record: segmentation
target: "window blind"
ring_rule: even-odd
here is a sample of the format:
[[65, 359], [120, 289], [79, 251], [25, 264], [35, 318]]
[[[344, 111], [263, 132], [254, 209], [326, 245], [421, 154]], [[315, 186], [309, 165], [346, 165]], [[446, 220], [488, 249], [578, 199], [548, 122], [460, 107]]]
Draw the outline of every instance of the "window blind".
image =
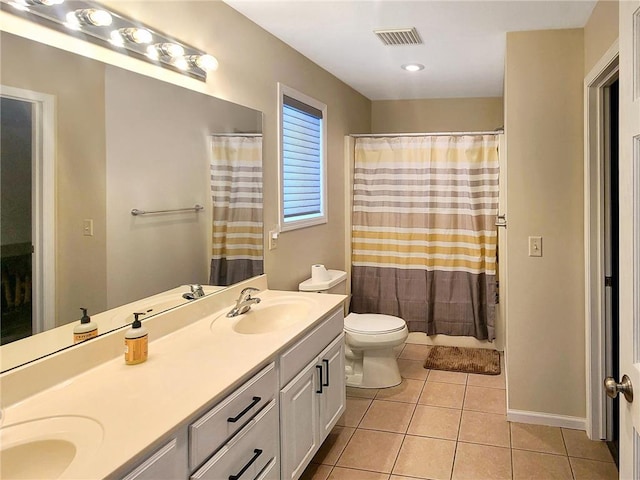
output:
[[322, 111], [285, 95], [283, 105], [283, 204], [285, 221], [289, 221], [316, 216], [323, 214], [322, 194]]

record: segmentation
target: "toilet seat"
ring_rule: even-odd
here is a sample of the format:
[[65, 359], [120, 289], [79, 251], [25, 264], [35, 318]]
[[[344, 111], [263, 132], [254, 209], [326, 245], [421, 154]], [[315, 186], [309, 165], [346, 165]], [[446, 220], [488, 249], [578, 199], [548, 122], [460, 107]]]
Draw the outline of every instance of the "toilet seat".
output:
[[364, 314], [350, 313], [344, 320], [344, 327], [345, 331], [352, 333], [368, 335], [377, 335], [397, 332], [406, 328], [406, 322], [401, 318], [389, 315], [379, 314]]

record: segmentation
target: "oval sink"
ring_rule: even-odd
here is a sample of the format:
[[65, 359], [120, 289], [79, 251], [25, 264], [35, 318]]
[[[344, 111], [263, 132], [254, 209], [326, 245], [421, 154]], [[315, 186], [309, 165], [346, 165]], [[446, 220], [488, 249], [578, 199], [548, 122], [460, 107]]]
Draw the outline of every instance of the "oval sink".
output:
[[266, 299], [262, 303], [253, 305], [249, 311], [239, 316], [232, 328], [235, 332], [243, 334], [259, 334], [271, 332], [286, 328], [307, 318], [310, 311], [314, 303], [308, 299], [291, 297], [290, 298], [270, 299]]
[[86, 417], [63, 416], [44, 418], [12, 425], [8, 425], [0, 429], [0, 479], [29, 479], [58, 478], [73, 465], [74, 461], [84, 458], [95, 452], [102, 441], [103, 435], [103, 429], [99, 423]]
[[1, 452], [1, 463], [0, 474], [3, 479], [30, 479], [57, 478], [66, 470], [76, 456], [76, 449], [73, 443], [65, 440], [39, 440], [7, 448], [3, 448]]

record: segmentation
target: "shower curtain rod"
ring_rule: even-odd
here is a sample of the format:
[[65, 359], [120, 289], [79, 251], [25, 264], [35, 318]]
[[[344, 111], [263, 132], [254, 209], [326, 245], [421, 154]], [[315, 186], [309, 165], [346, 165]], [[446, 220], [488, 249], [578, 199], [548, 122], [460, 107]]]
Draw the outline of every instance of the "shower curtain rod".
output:
[[211, 133], [213, 134], [209, 134], [209, 136], [216, 137], [260, 137], [263, 135], [260, 133]]
[[365, 138], [386, 137], [419, 136], [451, 136], [474, 135], [479, 135], [500, 134], [504, 133], [504, 129], [500, 128], [492, 131], [480, 131], [458, 132], [434, 132], [412, 133], [383, 134], [350, 134], [349, 136], [356, 138]]

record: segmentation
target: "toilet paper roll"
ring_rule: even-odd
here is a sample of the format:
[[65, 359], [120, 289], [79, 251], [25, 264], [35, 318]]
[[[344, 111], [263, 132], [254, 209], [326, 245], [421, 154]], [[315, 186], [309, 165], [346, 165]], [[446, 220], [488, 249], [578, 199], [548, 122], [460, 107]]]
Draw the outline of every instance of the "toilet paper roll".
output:
[[316, 264], [311, 266], [311, 277], [314, 282], [330, 281], [331, 276], [323, 264]]

